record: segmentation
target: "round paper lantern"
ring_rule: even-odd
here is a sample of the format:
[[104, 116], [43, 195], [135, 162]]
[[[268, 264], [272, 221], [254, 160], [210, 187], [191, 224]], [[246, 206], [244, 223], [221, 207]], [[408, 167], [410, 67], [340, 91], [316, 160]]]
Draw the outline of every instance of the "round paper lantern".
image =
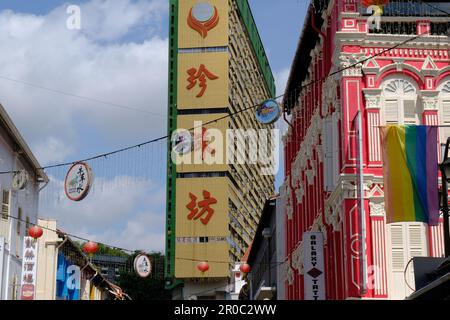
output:
[[86, 253], [90, 256], [91, 256], [98, 251], [98, 244], [94, 242], [90, 241], [86, 243], [85, 243], [83, 247], [83, 251]]
[[198, 270], [202, 272], [203, 273], [209, 270], [209, 264], [206, 262], [200, 262], [197, 266]]
[[29, 228], [28, 231], [28, 235], [33, 238], [36, 239], [40, 238], [43, 234], [43, 229], [40, 227], [36, 225], [34, 226]]
[[249, 273], [251, 270], [251, 268], [249, 264], [245, 263], [243, 264], [241, 264], [240, 267], [240, 271], [244, 273]]

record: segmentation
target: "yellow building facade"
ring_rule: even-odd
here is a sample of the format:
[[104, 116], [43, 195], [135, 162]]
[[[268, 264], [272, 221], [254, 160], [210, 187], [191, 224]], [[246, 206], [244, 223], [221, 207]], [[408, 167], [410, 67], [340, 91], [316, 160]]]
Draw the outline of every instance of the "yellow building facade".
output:
[[[175, 290], [174, 296], [183, 299], [209, 297], [227, 298], [220, 294], [228, 282], [235, 262], [239, 261], [252, 241], [266, 198], [274, 193], [274, 175], [262, 175], [262, 163], [247, 161], [235, 162], [240, 155], [244, 159], [249, 156], [246, 149], [235, 146], [236, 138], [229, 133], [237, 129], [245, 130], [271, 129], [271, 126], [263, 126], [256, 121], [253, 107], [275, 95], [274, 80], [247, 0], [170, 0], [169, 94], [168, 133], [171, 138], [168, 147], [167, 213], [166, 238], [166, 265], [165, 274], [167, 287]], [[203, 261], [208, 262], [209, 270], [205, 272], [198, 271], [197, 264]], [[178, 148], [180, 143], [190, 139], [184, 148]]]

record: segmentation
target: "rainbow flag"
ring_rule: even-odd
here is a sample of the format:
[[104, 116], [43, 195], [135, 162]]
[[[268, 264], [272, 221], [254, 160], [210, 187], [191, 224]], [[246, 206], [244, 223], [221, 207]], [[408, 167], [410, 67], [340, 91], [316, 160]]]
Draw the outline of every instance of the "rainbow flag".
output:
[[437, 132], [437, 127], [409, 125], [389, 125], [381, 128], [381, 133], [383, 156], [384, 192], [387, 223], [412, 221], [423, 222], [433, 225], [438, 225], [439, 214], [438, 191]]

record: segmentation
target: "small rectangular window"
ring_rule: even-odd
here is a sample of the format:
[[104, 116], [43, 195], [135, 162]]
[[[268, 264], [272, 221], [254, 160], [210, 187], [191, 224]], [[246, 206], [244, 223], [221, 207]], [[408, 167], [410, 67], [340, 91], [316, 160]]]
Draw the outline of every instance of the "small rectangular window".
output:
[[8, 190], [3, 190], [2, 195], [2, 218], [7, 220], [9, 217], [9, 210], [10, 194]]
[[17, 235], [20, 235], [21, 231], [22, 213], [22, 208], [19, 207], [18, 209], [17, 224]]

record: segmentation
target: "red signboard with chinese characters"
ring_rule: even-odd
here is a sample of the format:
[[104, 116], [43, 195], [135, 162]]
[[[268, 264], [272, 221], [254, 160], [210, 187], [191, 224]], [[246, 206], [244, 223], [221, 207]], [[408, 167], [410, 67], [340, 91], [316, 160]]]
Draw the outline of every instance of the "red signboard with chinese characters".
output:
[[23, 253], [22, 260], [22, 270], [21, 293], [21, 300], [34, 300], [35, 296], [35, 292], [37, 269], [37, 242], [33, 238], [29, 237], [24, 237]]

